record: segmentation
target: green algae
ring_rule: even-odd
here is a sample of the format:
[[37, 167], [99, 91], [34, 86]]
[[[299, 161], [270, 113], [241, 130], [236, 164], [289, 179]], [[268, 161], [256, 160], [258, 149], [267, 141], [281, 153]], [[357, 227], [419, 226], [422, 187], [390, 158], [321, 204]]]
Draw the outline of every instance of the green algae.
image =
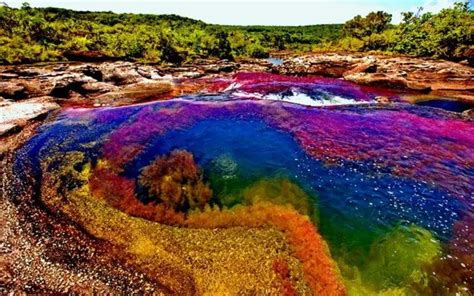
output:
[[243, 190], [243, 204], [250, 205], [266, 201], [279, 205], [290, 205], [301, 214], [309, 217], [316, 224], [319, 219], [317, 210], [312, 204], [309, 195], [299, 187], [299, 186], [287, 179], [281, 178], [275, 178], [271, 179], [262, 179]]
[[440, 242], [436, 240], [431, 232], [421, 227], [414, 225], [403, 226], [401, 225], [396, 227], [379, 240], [372, 245], [369, 256], [367, 265], [362, 273], [364, 281], [369, 282], [378, 290], [389, 287], [406, 287], [413, 283], [421, 283], [427, 280], [427, 276], [425, 268], [434, 262], [437, 257], [441, 254], [441, 247]]
[[388, 232], [372, 243], [367, 257], [362, 266], [358, 267], [349, 263], [341, 256], [336, 259], [343, 275], [345, 284], [349, 295], [359, 296], [360, 295], [385, 295], [389, 296], [406, 295], [420, 295], [414, 290], [423, 291], [428, 291], [427, 287], [430, 283], [430, 266], [438, 260], [441, 254], [441, 245], [439, 241], [435, 239], [431, 232], [419, 226], [412, 224], [410, 225], [398, 225], [394, 227]]

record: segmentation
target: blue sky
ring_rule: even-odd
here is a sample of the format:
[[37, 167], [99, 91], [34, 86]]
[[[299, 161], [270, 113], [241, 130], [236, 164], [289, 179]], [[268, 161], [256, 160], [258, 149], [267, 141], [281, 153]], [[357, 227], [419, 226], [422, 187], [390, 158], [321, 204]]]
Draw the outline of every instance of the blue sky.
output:
[[[117, 12], [149, 13], [160, 14], [176, 14], [202, 20], [209, 23], [244, 25], [300, 25], [334, 23], [342, 23], [358, 14], [364, 15], [371, 11], [383, 10], [392, 14], [394, 23], [399, 22], [401, 11], [414, 11], [418, 6], [423, 6], [425, 11], [437, 12], [441, 9], [452, 5], [456, 0], [392, 0], [388, 1], [376, 0], [275, 0], [243, 0], [239, 1], [233, 0], [130, 0], [127, 1], [113, 0], [100, 1], [96, 0], [30, 0], [29, 3], [33, 6], [49, 6], [69, 8], [79, 10], [109, 10]], [[25, 0], [4, 0], [9, 6], [18, 7]]]

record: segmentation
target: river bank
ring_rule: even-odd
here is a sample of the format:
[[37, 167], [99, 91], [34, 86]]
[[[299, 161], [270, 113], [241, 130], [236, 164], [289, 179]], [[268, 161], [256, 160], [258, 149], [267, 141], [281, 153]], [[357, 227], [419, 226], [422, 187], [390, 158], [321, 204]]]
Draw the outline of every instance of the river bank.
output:
[[89, 107], [126, 105], [146, 101], [166, 99], [191, 92], [213, 92], [205, 80], [219, 75], [230, 76], [238, 72], [269, 72], [281, 74], [302, 76], [314, 75], [339, 78], [358, 84], [425, 94], [418, 99], [423, 100], [446, 98], [470, 104], [474, 103], [474, 71], [472, 67], [463, 64], [439, 60], [403, 57], [393, 57], [369, 55], [329, 53], [298, 56], [284, 56], [276, 63], [271, 60], [246, 59], [237, 61], [215, 60], [198, 60], [191, 64], [186, 64], [179, 67], [141, 64], [123, 61], [92, 63], [77, 62], [6, 66], [0, 66], [0, 136], [13, 134], [20, 130], [30, 121], [63, 106], [74, 106]]
[[[387, 250], [399, 250], [410, 257], [392, 257], [404, 280], [395, 284], [402, 289], [427, 289], [420, 294], [431, 295], [471, 288], [472, 268], [469, 248], [463, 248], [472, 241], [463, 236], [470, 231], [468, 195], [472, 192], [469, 168], [472, 161], [472, 114], [463, 110], [472, 105], [472, 69], [465, 65], [439, 61], [404, 58], [328, 54], [286, 57], [277, 60], [199, 61], [179, 67], [140, 64], [122, 61], [95, 63], [64, 63], [2, 67], [0, 71], [2, 99], [0, 149], [0, 217], [0, 294], [15, 291], [35, 293], [155, 293], [189, 295], [218, 291], [252, 294], [308, 294], [309, 289], [343, 296], [346, 290], [385, 289], [379, 284], [394, 276], [373, 270], [386, 270], [378, 259], [360, 263], [346, 258], [359, 259], [364, 252], [376, 252], [369, 257], [386, 259]], [[159, 195], [158, 203], [143, 201], [156, 198], [148, 184], [166, 184], [169, 174], [177, 177], [168, 192], [187, 184], [192, 192], [201, 192], [194, 204], [209, 203], [209, 211], [190, 211], [174, 202]], [[420, 101], [458, 104], [458, 111], [420, 106]], [[410, 280], [415, 273], [435, 275], [428, 288]], [[355, 282], [351, 267], [366, 274]], [[395, 227], [401, 220], [414, 223], [408, 227]], [[271, 205], [261, 204], [258, 195], [270, 199]], [[412, 263], [428, 250], [427, 260]], [[438, 256], [443, 245], [450, 257]], [[291, 204], [298, 212], [278, 206]]]

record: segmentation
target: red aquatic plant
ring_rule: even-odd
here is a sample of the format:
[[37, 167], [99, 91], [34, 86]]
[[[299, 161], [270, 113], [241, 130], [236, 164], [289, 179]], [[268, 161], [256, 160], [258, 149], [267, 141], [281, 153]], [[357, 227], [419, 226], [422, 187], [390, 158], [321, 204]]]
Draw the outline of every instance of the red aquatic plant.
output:
[[198, 167], [194, 161], [193, 155], [187, 151], [179, 150], [175, 150], [168, 156], [159, 157], [150, 164], [144, 168], [139, 178], [139, 183], [147, 189], [150, 196], [158, 203], [162, 203], [170, 208], [180, 211], [186, 211], [187, 209], [202, 208], [208, 203], [212, 195], [211, 189], [203, 182], [202, 175]]
[[177, 212], [165, 204], [150, 203], [146, 204], [142, 203], [137, 197], [135, 193], [135, 182], [125, 177], [117, 175], [114, 171], [106, 167], [99, 166], [93, 170], [92, 175], [89, 180], [89, 185], [91, 192], [94, 197], [103, 199], [115, 208], [132, 216], [138, 217], [170, 225], [182, 224], [184, 220], [184, 214]]
[[273, 260], [273, 264], [272, 265], [273, 269], [277, 275], [279, 280], [280, 280], [282, 288], [281, 294], [285, 296], [296, 296], [297, 294], [295, 288], [294, 288], [290, 279], [290, 271], [288, 265], [288, 263], [282, 258], [277, 258]]

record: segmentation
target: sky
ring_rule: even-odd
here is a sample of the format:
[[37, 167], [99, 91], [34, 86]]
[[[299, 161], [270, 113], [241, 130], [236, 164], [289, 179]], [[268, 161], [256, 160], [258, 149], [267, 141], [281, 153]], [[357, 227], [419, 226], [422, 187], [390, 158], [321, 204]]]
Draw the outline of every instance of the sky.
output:
[[[239, 0], [124, 0], [103, 0], [29, 0], [30, 5], [36, 7], [60, 7], [78, 10], [103, 11], [162, 14], [175, 14], [201, 20], [207, 23], [235, 25], [302, 25], [319, 24], [342, 23], [359, 14], [364, 15], [372, 11], [382, 10], [393, 14], [393, 23], [398, 23], [401, 18], [400, 14], [404, 11], [416, 11], [417, 7], [424, 7], [423, 11], [437, 12], [443, 8], [451, 6], [456, 0], [334, 0]], [[24, 0], [0, 0], [12, 7], [19, 7]]]

